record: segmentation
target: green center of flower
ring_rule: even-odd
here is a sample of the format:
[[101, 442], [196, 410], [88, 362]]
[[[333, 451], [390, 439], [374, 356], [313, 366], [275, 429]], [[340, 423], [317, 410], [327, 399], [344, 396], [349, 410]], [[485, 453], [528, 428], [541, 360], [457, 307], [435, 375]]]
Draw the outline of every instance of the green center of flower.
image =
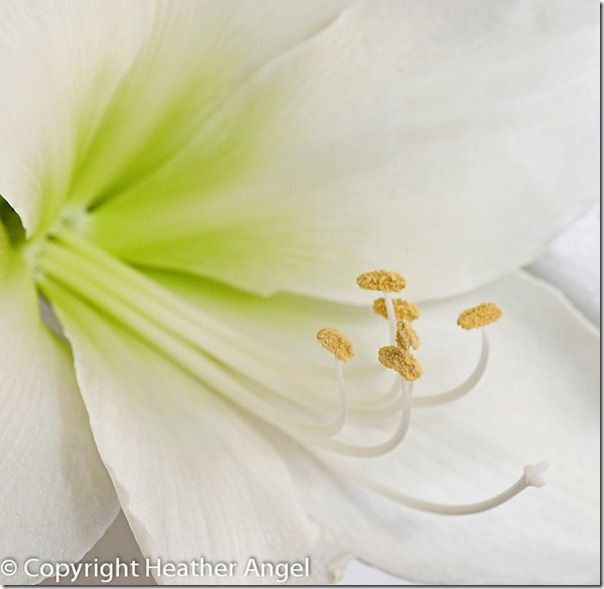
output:
[[[242, 220], [253, 216], [233, 204], [234, 195], [246, 189], [259, 161], [266, 160], [271, 143], [267, 139], [277, 87], [257, 88], [240, 76], [236, 55], [211, 56], [201, 53], [178, 55], [160, 34], [149, 39], [149, 46], [119, 72], [98, 71], [90, 80], [89, 87], [73, 96], [66, 96], [70, 119], [63, 136], [48, 138], [49, 146], [40, 145], [42, 157], [30, 187], [37, 204], [36, 216], [28, 219], [27, 240], [16, 215], [5, 202], [0, 208], [0, 218], [14, 243], [19, 242], [32, 269], [38, 267], [37, 259], [48, 243], [66, 228], [122, 262], [150, 268], [165, 268], [217, 278], [220, 263], [230, 255], [229, 236], [238, 231]], [[225, 194], [231, 195], [230, 203], [225, 205]]]

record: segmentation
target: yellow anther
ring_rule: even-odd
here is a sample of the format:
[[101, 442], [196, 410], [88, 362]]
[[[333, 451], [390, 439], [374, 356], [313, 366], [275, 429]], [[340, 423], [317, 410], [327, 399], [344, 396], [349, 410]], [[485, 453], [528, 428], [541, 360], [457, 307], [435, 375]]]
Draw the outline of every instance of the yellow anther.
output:
[[376, 290], [386, 292], [398, 292], [405, 288], [406, 284], [406, 281], [399, 273], [385, 270], [378, 270], [365, 273], [357, 277], [357, 283], [359, 287], [369, 290]]
[[324, 328], [317, 332], [316, 337], [323, 347], [336, 356], [340, 360], [344, 362], [348, 361], [353, 357], [354, 353], [352, 344], [349, 339], [336, 329], [332, 328]]
[[[392, 300], [395, 315], [397, 320], [401, 320], [405, 319], [411, 321], [413, 321], [420, 317], [420, 313], [419, 308], [414, 304], [406, 300], [397, 298]], [[387, 310], [384, 298], [378, 298], [373, 303], [373, 311], [377, 314], [387, 319]]]
[[396, 341], [400, 347], [407, 351], [410, 348], [417, 350], [420, 344], [420, 339], [414, 328], [412, 327], [410, 322], [406, 320], [397, 321], [397, 326]]
[[470, 308], [462, 312], [458, 317], [457, 324], [464, 329], [468, 330], [482, 327], [489, 324], [497, 321], [502, 315], [502, 310], [494, 303], [483, 303], [475, 307]]
[[409, 381], [414, 381], [421, 377], [423, 371], [421, 366], [418, 361], [409, 351], [405, 350], [398, 346], [386, 346], [380, 348], [378, 356], [380, 363], [386, 367], [395, 370], [404, 378]]

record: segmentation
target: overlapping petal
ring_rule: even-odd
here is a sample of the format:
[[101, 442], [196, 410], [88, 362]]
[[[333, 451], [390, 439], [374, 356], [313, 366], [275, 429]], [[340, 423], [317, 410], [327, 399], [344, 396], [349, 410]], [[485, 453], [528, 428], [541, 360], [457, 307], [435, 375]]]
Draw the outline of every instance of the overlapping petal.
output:
[[379, 266], [404, 267], [418, 298], [436, 298], [469, 289], [531, 260], [562, 227], [576, 217], [597, 194], [597, 6], [567, 2], [423, 2], [355, 2], [321, 33], [260, 70], [221, 107], [191, 143], [182, 147], [172, 160], [94, 211], [87, 231], [103, 247], [136, 264], [205, 275], [264, 295], [282, 291], [350, 301], [346, 285], [363, 269]]
[[27, 558], [38, 558], [42, 561], [77, 561], [100, 538], [117, 514], [119, 507], [111, 483], [97, 452], [89, 427], [87, 415], [76, 385], [69, 346], [49, 331], [42, 321], [32, 277], [24, 263], [9, 245], [4, 229], [0, 227], [0, 411], [0, 519], [2, 526], [0, 537], [0, 554], [17, 560], [20, 570], [12, 577], [0, 575], [0, 583], [32, 583], [42, 580], [27, 576], [22, 567]]
[[[265, 294], [283, 290], [347, 301], [342, 286], [363, 267], [404, 264], [420, 298], [432, 298], [466, 290], [534, 258], [558, 230], [575, 217], [596, 194], [598, 69], [596, 7], [588, 3], [514, 2], [502, 6], [469, 0], [462, 2], [346, 2], [342, 3], [202, 2], [13, 3], [3, 3], [3, 83], [6, 88], [0, 107], [6, 149], [0, 170], [0, 190], [19, 212], [31, 234], [49, 227], [68, 200], [63, 216], [112, 252], [137, 264], [197, 273]], [[90, 219], [81, 211], [93, 207]]]

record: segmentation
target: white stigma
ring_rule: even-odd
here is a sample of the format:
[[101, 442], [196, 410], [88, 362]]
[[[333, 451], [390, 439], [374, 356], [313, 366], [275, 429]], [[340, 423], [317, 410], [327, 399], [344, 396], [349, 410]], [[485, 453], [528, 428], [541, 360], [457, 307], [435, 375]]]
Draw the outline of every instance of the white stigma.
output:
[[528, 465], [524, 467], [524, 478], [526, 486], [530, 486], [540, 488], [545, 485], [545, 478], [541, 475], [548, 469], [548, 465], [546, 461], [542, 461], [534, 465]]
[[[412, 383], [398, 377], [390, 391], [377, 397], [351, 401], [348, 394], [341, 363], [336, 362], [336, 379], [343, 398], [348, 399], [346, 417], [349, 423], [376, 423], [398, 417], [398, 428], [384, 443], [373, 446], [354, 445], [329, 437], [313, 436], [307, 441], [336, 454], [368, 458], [381, 455], [393, 450], [403, 442], [409, 429], [412, 409], [419, 408], [433, 408], [453, 402], [468, 394], [478, 385], [485, 373], [490, 355], [489, 340], [485, 323], [470, 326], [479, 329], [481, 340], [480, 355], [474, 368], [461, 384], [451, 389], [435, 394], [412, 398]], [[350, 469], [330, 460], [330, 464], [356, 483], [384, 497], [409, 508], [440, 515], [466, 515], [480, 513], [497, 507], [513, 498], [528, 487], [542, 487], [545, 483], [543, 473], [548, 466], [545, 462], [525, 466], [521, 477], [507, 488], [491, 497], [474, 503], [460, 504], [447, 504], [428, 501], [389, 487], [365, 475], [362, 469]], [[390, 346], [397, 346], [397, 320], [391, 293], [383, 292], [387, 316]], [[340, 424], [344, 426], [344, 418]], [[406, 344], [398, 343], [400, 347]]]

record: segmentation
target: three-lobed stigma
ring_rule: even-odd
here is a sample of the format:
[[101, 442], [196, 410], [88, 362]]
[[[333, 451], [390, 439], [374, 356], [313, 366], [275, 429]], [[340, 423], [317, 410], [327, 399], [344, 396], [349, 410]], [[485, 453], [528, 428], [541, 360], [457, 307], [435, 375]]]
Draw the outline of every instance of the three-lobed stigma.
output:
[[[420, 339], [411, 322], [420, 317], [418, 306], [406, 300], [392, 298], [392, 293], [404, 289], [407, 281], [397, 272], [379, 270], [361, 274], [356, 280], [361, 289], [381, 291], [384, 296], [373, 301], [373, 311], [388, 320], [390, 345], [379, 347], [378, 360], [383, 366], [396, 372], [395, 382], [389, 391], [370, 399], [351, 401], [347, 383], [344, 378], [343, 364], [353, 357], [352, 342], [335, 328], [323, 328], [317, 334], [317, 340], [335, 357], [339, 399], [339, 412], [326, 435], [309, 435], [306, 440], [326, 450], [343, 455], [361, 457], [379, 456], [391, 451], [401, 444], [409, 430], [411, 410], [439, 407], [455, 401], [471, 392], [480, 381], [485, 372], [489, 356], [489, 342], [485, 327], [501, 318], [502, 310], [494, 303], [486, 303], [467, 309], [460, 314], [457, 322], [464, 330], [480, 329], [481, 351], [477, 365], [464, 382], [450, 390], [435, 394], [412, 397], [413, 383], [424, 374], [420, 363], [411, 351], [419, 349]], [[508, 488], [493, 497], [476, 503], [457, 505], [440, 504], [407, 495], [380, 483], [358, 470], [342, 468], [350, 478], [365, 488], [407, 507], [442, 515], [460, 515], [477, 513], [491, 509], [507, 501], [528, 487], [541, 487], [545, 483], [542, 476], [547, 464], [527, 465], [520, 478]], [[389, 422], [396, 417], [398, 421], [397, 429], [383, 442], [374, 446], [354, 445], [334, 438], [345, 427], [354, 427], [358, 424]]]

